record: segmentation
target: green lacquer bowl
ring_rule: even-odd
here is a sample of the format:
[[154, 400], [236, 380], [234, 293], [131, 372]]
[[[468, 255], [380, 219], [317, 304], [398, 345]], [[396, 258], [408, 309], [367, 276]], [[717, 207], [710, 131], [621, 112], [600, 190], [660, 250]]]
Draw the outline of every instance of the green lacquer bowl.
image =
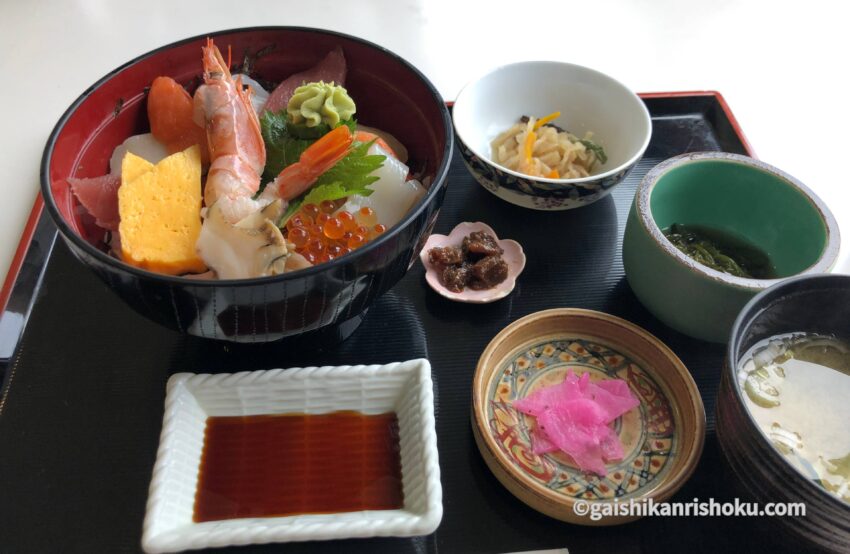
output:
[[[623, 260], [627, 279], [633, 291], [646, 308], [667, 325], [689, 336], [713, 342], [726, 342], [733, 323], [740, 310], [755, 294], [791, 276], [829, 272], [838, 254], [840, 238], [835, 219], [823, 202], [798, 180], [770, 165], [748, 157], [728, 153], [706, 152], [681, 155], [662, 162], [649, 172], [638, 187], [626, 226], [623, 247]], [[706, 226], [746, 240], [767, 253], [775, 267], [778, 279], [752, 279], [733, 276], [707, 267], [689, 258], [664, 237], [662, 230], [674, 223]]]

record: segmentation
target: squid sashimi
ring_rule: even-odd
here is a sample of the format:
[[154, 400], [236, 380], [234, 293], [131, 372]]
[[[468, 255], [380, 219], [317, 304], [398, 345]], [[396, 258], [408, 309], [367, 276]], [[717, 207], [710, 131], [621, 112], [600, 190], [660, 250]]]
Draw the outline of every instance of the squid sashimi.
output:
[[286, 109], [294, 91], [305, 83], [320, 82], [318, 81], [332, 82], [339, 86], [344, 86], [347, 69], [345, 57], [341, 48], [337, 47], [325, 56], [318, 64], [307, 70], [292, 75], [280, 83], [271, 93], [265, 105], [263, 110], [275, 113]]
[[569, 369], [565, 380], [559, 384], [539, 389], [527, 397], [512, 402], [512, 406], [518, 411], [535, 418], [537, 425], [530, 430], [533, 453], [540, 455], [560, 450], [568, 454], [583, 471], [590, 471], [602, 476], [607, 474], [605, 462], [623, 458], [623, 450], [618, 436], [608, 424], [640, 404], [626, 382], [618, 379], [590, 382], [588, 372], [579, 377]]
[[387, 227], [391, 227], [400, 221], [408, 212], [427, 192], [420, 182], [414, 179], [408, 180], [409, 168], [376, 143], [369, 148], [368, 153], [372, 155], [381, 155], [386, 157], [384, 165], [372, 174], [379, 179], [369, 186], [374, 192], [368, 196], [358, 195], [349, 197], [342, 209], [353, 213], [365, 208], [373, 210], [380, 222]]

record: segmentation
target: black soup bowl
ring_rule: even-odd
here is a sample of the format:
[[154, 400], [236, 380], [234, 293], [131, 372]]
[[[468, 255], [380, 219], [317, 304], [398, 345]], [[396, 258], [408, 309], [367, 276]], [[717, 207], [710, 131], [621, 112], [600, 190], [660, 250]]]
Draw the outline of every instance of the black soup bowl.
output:
[[[766, 517], [761, 520], [774, 531], [777, 537], [795, 551], [850, 552], [850, 503], [843, 501], [794, 467], [759, 427], [745, 402], [743, 388], [738, 381], [738, 368], [747, 352], [757, 343], [774, 336], [800, 332], [829, 336], [850, 341], [850, 275], [831, 274], [801, 276], [785, 280], [759, 293], [746, 304], [734, 324], [728, 346], [726, 362], [722, 370], [716, 408], [716, 431], [720, 446], [740, 485], [749, 496], [763, 506], [767, 503], [805, 503], [805, 516], [791, 517]], [[842, 441], [850, 445], [850, 429], [844, 429]]]
[[[402, 278], [416, 258], [432, 228], [445, 195], [446, 179], [454, 141], [445, 101], [425, 76], [403, 59], [381, 47], [358, 38], [324, 30], [288, 27], [264, 27], [221, 31], [176, 42], [143, 55], [111, 72], [83, 93], [63, 115], [48, 140], [41, 165], [41, 190], [49, 213], [72, 254], [104, 280], [113, 291], [142, 315], [177, 331], [201, 337], [238, 342], [267, 342], [295, 336], [330, 336], [340, 340], [355, 330], [367, 307]], [[66, 181], [67, 177], [95, 177], [109, 173], [108, 163], [113, 149], [131, 135], [147, 132], [146, 89], [157, 75], [169, 75], [192, 91], [202, 73], [201, 48], [210, 36], [224, 52], [229, 46], [235, 60], [261, 52], [254, 62], [252, 74], [272, 84], [315, 64], [339, 45], [347, 60], [346, 88], [357, 103], [357, 121], [392, 133], [408, 148], [411, 171], [421, 176], [428, 189], [426, 196], [396, 225], [363, 248], [326, 263], [278, 276], [237, 280], [202, 280], [157, 274], [130, 266], [106, 253], [103, 231], [92, 225], [82, 212]]]

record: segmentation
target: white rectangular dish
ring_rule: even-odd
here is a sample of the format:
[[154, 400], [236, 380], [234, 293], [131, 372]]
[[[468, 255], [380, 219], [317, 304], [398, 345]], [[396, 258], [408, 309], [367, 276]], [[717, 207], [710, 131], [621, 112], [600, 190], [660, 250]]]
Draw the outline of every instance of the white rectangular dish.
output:
[[[162, 432], [149, 493], [142, 540], [143, 549], [150, 554], [202, 548], [264, 543], [383, 536], [417, 536], [435, 531], [442, 517], [442, 496], [436, 438], [431, 367], [426, 359], [418, 359], [384, 365], [312, 367], [222, 374], [175, 373], [168, 381]], [[320, 414], [351, 409], [368, 415], [395, 411], [397, 415], [404, 501], [402, 509], [260, 518], [245, 518], [197, 523], [192, 520], [207, 417], [295, 413]]]

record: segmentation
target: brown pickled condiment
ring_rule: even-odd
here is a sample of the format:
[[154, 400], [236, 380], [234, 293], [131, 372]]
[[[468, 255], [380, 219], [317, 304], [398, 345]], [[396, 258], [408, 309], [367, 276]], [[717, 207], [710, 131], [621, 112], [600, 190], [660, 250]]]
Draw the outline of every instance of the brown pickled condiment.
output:
[[430, 263], [442, 266], [441, 279], [446, 288], [454, 292], [460, 292], [466, 287], [476, 290], [485, 290], [493, 287], [504, 281], [508, 275], [508, 266], [502, 257], [503, 251], [492, 235], [483, 231], [475, 231], [464, 238], [462, 244], [458, 246], [435, 247], [428, 251]]
[[397, 415], [393, 413], [366, 415], [351, 410], [319, 415], [295, 414], [224, 417], [207, 418], [198, 486], [196, 491], [193, 520], [197, 522], [253, 517], [272, 517], [303, 514], [399, 509], [403, 504]]

